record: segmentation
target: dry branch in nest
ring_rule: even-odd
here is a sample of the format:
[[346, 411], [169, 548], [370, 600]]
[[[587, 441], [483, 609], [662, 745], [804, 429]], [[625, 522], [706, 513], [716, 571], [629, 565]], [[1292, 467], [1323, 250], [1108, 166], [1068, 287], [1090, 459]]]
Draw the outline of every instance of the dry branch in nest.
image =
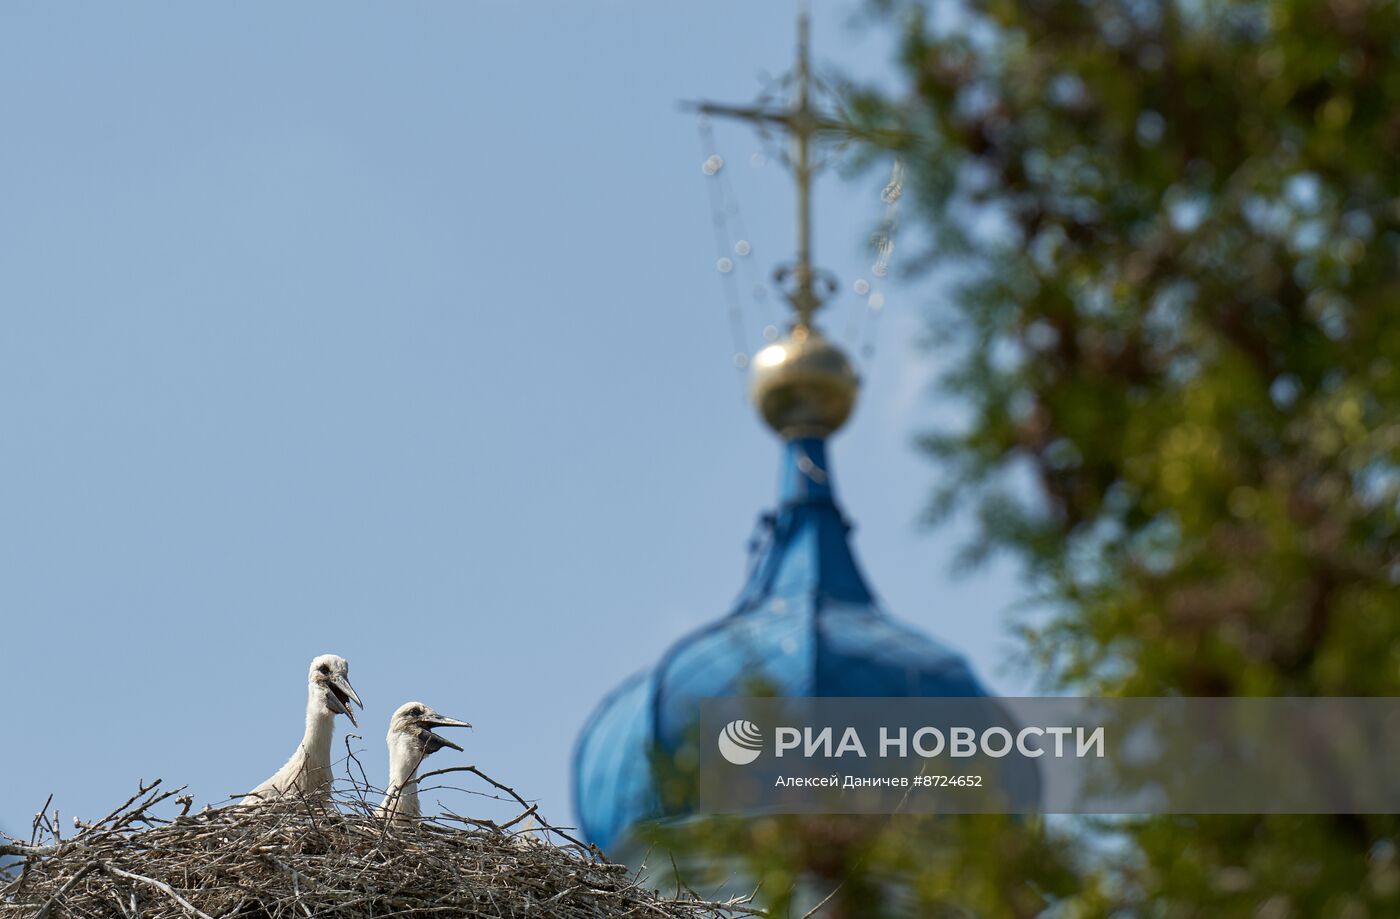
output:
[[[0, 877], [0, 919], [51, 919], [60, 915], [93, 919], [220, 919], [227, 917], [456, 917], [558, 917], [562, 919], [616, 917], [717, 919], [758, 914], [741, 899], [709, 902], [693, 894], [667, 899], [636, 883], [624, 866], [609, 863], [594, 849], [544, 822], [523, 798], [470, 766], [427, 774], [471, 772], [524, 808], [516, 818], [500, 823], [454, 815], [401, 824], [375, 817], [364, 786], [333, 808], [299, 802], [190, 811], [191, 799], [152, 783], [107, 816], [64, 839], [46, 809], [38, 817], [29, 843], [0, 839], [0, 853], [24, 860]], [[166, 818], [157, 812], [178, 802], [182, 809]], [[527, 819], [536, 825], [527, 833], [520, 830]]]

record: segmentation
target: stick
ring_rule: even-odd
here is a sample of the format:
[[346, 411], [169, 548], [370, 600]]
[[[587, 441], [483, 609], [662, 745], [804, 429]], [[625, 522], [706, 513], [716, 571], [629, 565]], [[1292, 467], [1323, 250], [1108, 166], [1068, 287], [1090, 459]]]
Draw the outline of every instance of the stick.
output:
[[201, 911], [188, 901], [182, 897], [171, 887], [167, 884], [135, 873], [125, 871], [101, 862], [102, 869], [107, 873], [115, 877], [123, 878], [148, 885], [164, 893], [175, 901], [188, 912], [200, 919], [213, 919], [209, 915]]
[[98, 866], [96, 862], [91, 862], [84, 865], [49, 898], [40, 908], [32, 919], [44, 919], [55, 904], [81, 879], [94, 868]]
[[803, 915], [802, 919], [809, 919], [830, 902], [841, 889], [844, 885], [844, 880], [835, 886], [832, 891], [810, 910]]
[[499, 826], [499, 830], [504, 831], [531, 816], [536, 814], [538, 805], [532, 803], [527, 809], [514, 818]]

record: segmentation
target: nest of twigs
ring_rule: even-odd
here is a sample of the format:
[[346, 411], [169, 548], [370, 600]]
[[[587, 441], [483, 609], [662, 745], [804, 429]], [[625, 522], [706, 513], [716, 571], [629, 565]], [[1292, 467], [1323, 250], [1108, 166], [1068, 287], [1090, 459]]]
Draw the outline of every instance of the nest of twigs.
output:
[[[329, 807], [301, 802], [255, 807], [224, 807], [191, 813], [191, 798], [153, 783], [99, 822], [78, 825], [77, 834], [65, 837], [43, 811], [28, 842], [0, 838], [0, 852], [22, 860], [0, 876], [0, 919], [52, 919], [55, 915], [110, 919], [223, 919], [227, 917], [502, 917], [634, 917], [709, 919], [756, 914], [743, 900], [708, 901], [688, 891], [669, 899], [638, 884], [625, 867], [608, 862], [597, 851], [544, 822], [522, 798], [469, 766], [469, 770], [525, 808], [515, 819], [498, 823], [451, 814], [405, 824], [377, 818], [363, 792]], [[178, 806], [181, 810], [160, 817], [161, 806]]]

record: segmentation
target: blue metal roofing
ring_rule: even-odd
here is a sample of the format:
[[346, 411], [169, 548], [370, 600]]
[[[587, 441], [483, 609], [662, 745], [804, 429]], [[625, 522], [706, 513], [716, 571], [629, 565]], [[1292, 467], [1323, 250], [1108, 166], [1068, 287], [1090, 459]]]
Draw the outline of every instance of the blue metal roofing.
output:
[[602, 702], [582, 732], [574, 756], [574, 794], [581, 826], [588, 839], [606, 850], [635, 822], [668, 816], [653, 767], [654, 755], [673, 756], [683, 747], [698, 717], [700, 698], [759, 694], [798, 697], [982, 696], [987, 694], [962, 656], [937, 641], [888, 617], [880, 608], [860, 572], [849, 543], [849, 525], [836, 502], [823, 439], [795, 439], [785, 444], [778, 511], [765, 517], [765, 542], [756, 549], [749, 577], [729, 615], [677, 641], [652, 670], [635, 675]]

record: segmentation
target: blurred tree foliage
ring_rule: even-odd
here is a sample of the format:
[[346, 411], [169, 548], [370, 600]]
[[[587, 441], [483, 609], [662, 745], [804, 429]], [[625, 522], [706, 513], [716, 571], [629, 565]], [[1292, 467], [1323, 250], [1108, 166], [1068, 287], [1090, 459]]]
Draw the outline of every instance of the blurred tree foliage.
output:
[[[646, 844], [672, 855], [675, 874], [684, 885], [706, 894], [717, 889], [727, 895], [755, 891], [757, 903], [776, 919], [795, 919], [809, 915], [823, 919], [900, 919], [905, 916], [938, 919], [1034, 919], [1059, 902], [1101, 914], [1110, 900], [1097, 889], [1098, 877], [1087, 873], [1070, 837], [1056, 832], [1040, 819], [990, 815], [932, 817], [908, 815], [881, 817], [787, 815], [762, 817], [710, 817], [649, 825], [644, 830]], [[664, 890], [673, 880], [664, 869], [652, 879]]]
[[[1051, 689], [1103, 695], [1400, 695], [1400, 5], [1372, 0], [1246, 2], [869, 0], [875, 18], [901, 35], [897, 87], [852, 92], [849, 112], [874, 154], [897, 150], [928, 246], [916, 267], [952, 280], [950, 298], [933, 313], [947, 393], [967, 410], [967, 423], [923, 441], [944, 475], [934, 512], [972, 511], [981, 523], [975, 554], [1006, 553], [1023, 562], [1044, 611], [1022, 627], [1028, 655]], [[795, 890], [838, 892], [818, 916], [1021, 916], [1294, 919], [1400, 917], [1400, 819], [1343, 815], [1318, 817], [1155, 817], [1055, 829], [1040, 821], [986, 817], [876, 820], [792, 818], [722, 821], [672, 828], [668, 846], [707, 852], [758, 881], [777, 915], [788, 915]]]
[[[946, 476], [936, 511], [973, 510], [982, 524], [977, 552], [1004, 551], [1023, 561], [1048, 613], [1023, 627], [1029, 653], [1052, 687], [1092, 695], [1400, 695], [1400, 6], [1371, 0], [1279, 0], [1275, 2], [1011, 0], [964, 4], [873, 0], [873, 13], [901, 33], [898, 89], [857, 92], [853, 110], [860, 129], [904, 158], [911, 196], [931, 242], [919, 265], [956, 278], [950, 302], [934, 315], [952, 364], [942, 382], [971, 418], [965, 426], [924, 439]], [[1119, 908], [1082, 902], [1068, 914], [1180, 917], [1400, 917], [1400, 874], [1394, 817], [1153, 818], [1122, 825], [1115, 877]]]
[[[1097, 889], [1099, 880], [1073, 834], [1040, 817], [996, 815], [918, 815], [901, 813], [887, 816], [821, 815], [730, 816], [688, 816], [633, 828], [639, 835], [633, 851], [649, 852], [650, 878], [662, 890], [675, 885], [718, 896], [755, 893], [755, 902], [776, 919], [796, 919], [810, 914], [826, 919], [897, 919], [914, 916], [936, 919], [1035, 919], [1056, 902], [1102, 905], [1108, 901]], [[695, 814], [698, 789], [696, 757], [653, 752], [651, 766], [665, 813]], [[745, 681], [743, 694], [753, 697], [773, 696], [777, 687], [756, 672]], [[687, 748], [696, 751], [701, 741], [697, 722]]]

